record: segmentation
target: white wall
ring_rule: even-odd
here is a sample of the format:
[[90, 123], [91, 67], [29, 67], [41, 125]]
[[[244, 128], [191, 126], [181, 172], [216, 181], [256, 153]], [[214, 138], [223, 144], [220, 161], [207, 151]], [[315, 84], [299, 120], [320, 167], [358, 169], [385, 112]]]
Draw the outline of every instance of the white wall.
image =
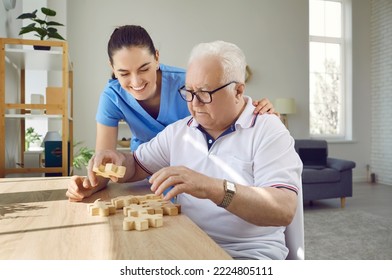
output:
[[371, 59], [370, 47], [371, 43], [370, 38], [370, 13], [371, 9], [370, 0], [352, 0], [352, 22], [353, 32], [352, 36], [353, 56], [353, 79], [352, 84], [353, 94], [353, 111], [352, 115], [353, 119], [353, 142], [349, 143], [329, 143], [329, 151], [331, 156], [341, 158], [346, 158], [356, 162], [356, 167], [354, 170], [354, 181], [363, 181], [368, 180], [367, 175], [366, 165], [370, 164], [371, 144], [371, 87], [370, 65]]
[[371, 161], [372, 171], [375, 172], [377, 181], [387, 184], [392, 185], [392, 128], [391, 124], [392, 116], [392, 46], [392, 1], [383, 0], [373, 1], [371, 18], [372, 28], [372, 65], [371, 69], [372, 79], [372, 132], [372, 159]]
[[247, 87], [247, 93], [257, 99], [267, 97], [273, 100], [277, 97], [292, 96], [298, 100], [298, 113], [290, 122], [293, 134], [307, 138], [308, 116], [307, 108], [308, 90], [308, 0], [206, 0], [190, 1], [174, 0], [156, 1], [152, 0], [138, 1], [133, 0], [121, 1], [87, 0], [83, 1], [71, 0], [68, 4], [68, 35], [71, 57], [74, 63], [75, 121], [75, 138], [86, 141], [90, 147], [94, 147], [95, 139], [95, 114], [99, 96], [110, 75], [106, 51], [107, 41], [115, 26], [126, 24], [140, 24], [148, 30], [161, 54], [161, 62], [178, 66], [185, 67], [189, 52], [196, 43], [220, 39], [234, 42], [244, 50], [253, 75]]
[[[290, 132], [296, 138], [308, 138], [308, 0], [187, 0], [146, 0], [142, 1], [130, 0], [67, 0], [67, 37], [70, 48], [70, 57], [74, 64], [74, 109], [75, 141], [83, 141], [93, 149], [95, 141], [95, 115], [99, 96], [110, 75], [106, 50], [107, 41], [115, 26], [126, 24], [140, 24], [148, 30], [161, 54], [161, 62], [178, 66], [185, 67], [188, 54], [192, 46], [199, 42], [220, 39], [236, 43], [244, 50], [253, 73], [252, 78], [247, 87], [248, 94], [257, 99], [268, 97], [271, 101], [278, 97], [294, 97], [297, 102], [297, 114], [289, 116]], [[358, 164], [354, 172], [354, 180], [366, 180], [366, 166], [370, 160], [371, 135], [370, 104], [370, 0], [353, 0], [353, 129], [354, 143], [331, 143], [329, 147], [331, 156], [353, 160]]]
[[20, 20], [17, 20], [16, 17], [21, 13], [22, 5], [20, 1], [16, 1], [16, 5], [14, 9], [7, 11], [6, 11], [2, 1], [0, 1], [0, 36], [3, 37], [15, 37], [18, 35], [21, 24]]

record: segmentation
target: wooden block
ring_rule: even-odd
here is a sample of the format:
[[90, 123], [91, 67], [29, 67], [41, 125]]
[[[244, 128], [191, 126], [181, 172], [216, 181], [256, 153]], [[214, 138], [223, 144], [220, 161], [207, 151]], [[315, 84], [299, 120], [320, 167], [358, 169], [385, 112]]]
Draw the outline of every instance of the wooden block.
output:
[[138, 204], [139, 201], [136, 196], [132, 195], [127, 195], [129, 196], [122, 196], [114, 198], [111, 201], [114, 206], [115, 204], [116, 209], [119, 209], [130, 205], [131, 204]]
[[178, 215], [179, 213], [178, 209], [175, 205], [170, 203], [171, 204], [163, 204], [162, 206], [164, 215], [175, 216], [173, 215]]
[[139, 216], [139, 214], [145, 214], [143, 213], [150, 214], [154, 214], [154, 209], [148, 205], [146, 204], [130, 204], [130, 205], [123, 208], [123, 212], [125, 216]]
[[147, 200], [151, 200], [149, 201], [154, 200], [161, 200], [163, 199], [163, 195], [147, 194], [145, 195], [144, 195], [146, 199]]
[[142, 213], [138, 216], [129, 216], [124, 218], [123, 223], [123, 230], [136, 230], [141, 231], [146, 230], [150, 227], [155, 227], [155, 228], [164, 226], [163, 225], [163, 221], [162, 216], [161, 214], [152, 214]]
[[178, 214], [182, 213], [181, 212], [181, 204], [176, 203], [172, 204], [178, 209]]
[[151, 214], [164, 214], [163, 211], [161, 204], [157, 202], [144, 201], [138, 206], [141, 206], [149, 210], [147, 212]]
[[129, 231], [132, 230], [136, 230], [140, 231], [147, 230], [149, 226], [148, 225], [148, 220], [144, 219], [146, 218], [138, 217], [131, 216], [129, 217], [124, 218], [123, 223], [123, 230]]
[[114, 198], [111, 200], [113, 205], [115, 205], [117, 209], [119, 209], [130, 205], [131, 204], [142, 204], [147, 201], [154, 200], [161, 200], [163, 196], [158, 196], [154, 194], [145, 194], [147, 195], [143, 195], [135, 196], [136, 195], [121, 196]]
[[172, 216], [177, 215], [180, 213], [180, 209], [181, 209], [179, 204], [174, 204], [168, 201], [164, 201], [162, 200], [160, 201], [148, 201], [143, 203], [143, 205], [147, 205], [152, 208], [154, 209], [158, 209], [160, 208], [163, 214], [163, 215], [167, 215]]
[[143, 218], [144, 218], [148, 221], [149, 227], [153, 227], [155, 228], [164, 226], [163, 225], [163, 221], [162, 214], [142, 214], [138, 217]]
[[93, 170], [98, 176], [101, 176], [106, 178], [110, 178], [110, 176], [116, 177], [119, 178], [123, 178], [125, 174], [126, 171], [126, 167], [122, 166], [118, 166], [112, 163], [109, 163], [104, 166], [105, 165], [101, 165], [98, 167], [94, 167]]
[[135, 197], [138, 199], [138, 204], [141, 204], [147, 201], [163, 200], [161, 199], [163, 199], [163, 195], [147, 194], [143, 195], [139, 195]]
[[146, 230], [150, 227], [159, 227], [163, 226], [163, 215], [168, 215], [170, 216], [177, 215], [181, 212], [181, 208], [179, 204], [173, 204], [172, 202], [163, 200], [163, 195], [148, 194], [142, 195], [135, 196], [131, 195], [127, 196], [120, 196], [111, 200], [113, 205], [117, 208], [123, 207], [123, 214], [126, 216], [123, 221], [123, 230], [129, 231], [132, 230], [142, 231]]
[[90, 204], [87, 205], [88, 211], [92, 216], [108, 216], [111, 214], [115, 214], [116, 210], [115, 206], [108, 202], [104, 202], [99, 200], [101, 199], [97, 199], [94, 203]]
[[55, 114], [62, 114], [62, 109], [64, 102], [64, 97], [63, 88], [61, 87], [47, 87], [46, 90], [46, 104], [49, 105], [58, 105], [54, 107], [56, 108], [47, 108], [46, 110], [46, 114], [50, 115]]

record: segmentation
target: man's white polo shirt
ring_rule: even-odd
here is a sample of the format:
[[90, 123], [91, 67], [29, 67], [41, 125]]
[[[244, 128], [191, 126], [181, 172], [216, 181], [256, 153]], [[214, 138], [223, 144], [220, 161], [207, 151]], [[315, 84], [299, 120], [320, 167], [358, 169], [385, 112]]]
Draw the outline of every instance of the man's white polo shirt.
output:
[[[168, 126], [151, 141], [140, 146], [134, 154], [135, 159], [141, 167], [151, 174], [164, 167], [171, 166], [185, 166], [208, 176], [227, 180], [247, 186], [268, 187], [281, 187], [290, 189], [298, 193], [301, 183], [302, 163], [294, 148], [294, 140], [278, 117], [270, 114], [258, 115], [253, 114], [254, 107], [250, 97], [246, 97], [247, 106], [233, 126], [231, 132], [224, 135], [215, 140], [209, 150], [206, 136], [198, 127], [196, 120], [190, 117], [178, 121]], [[284, 227], [262, 227], [251, 224], [225, 210], [207, 199], [199, 199], [186, 194], [181, 194], [176, 199], [182, 206], [182, 212], [190, 218], [234, 258], [259, 259], [284, 259], [289, 251], [285, 246]]]

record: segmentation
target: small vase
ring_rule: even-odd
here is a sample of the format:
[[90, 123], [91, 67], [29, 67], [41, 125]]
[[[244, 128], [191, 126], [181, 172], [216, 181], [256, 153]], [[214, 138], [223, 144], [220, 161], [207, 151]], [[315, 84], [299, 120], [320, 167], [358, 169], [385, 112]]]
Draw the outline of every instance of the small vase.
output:
[[34, 50], [50, 50], [51, 48], [51, 46], [37, 46], [35, 45], [33, 46]]
[[41, 149], [41, 144], [42, 144], [41, 140], [36, 140], [36, 141], [29, 143], [29, 145], [27, 149], [29, 151], [36, 151], [44, 149], [42, 147]]

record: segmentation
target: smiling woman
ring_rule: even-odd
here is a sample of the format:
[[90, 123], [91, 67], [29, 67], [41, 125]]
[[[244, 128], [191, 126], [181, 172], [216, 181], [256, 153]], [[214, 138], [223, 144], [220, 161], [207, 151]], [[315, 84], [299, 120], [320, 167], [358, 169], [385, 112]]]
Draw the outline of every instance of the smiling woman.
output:
[[109, 149], [116, 149], [118, 134], [118, 121], [122, 119], [126, 122], [132, 131], [131, 150], [135, 150], [140, 144], [150, 140], [168, 124], [189, 115], [186, 104], [176, 92], [185, 82], [185, 70], [159, 63], [159, 54], [146, 30], [139, 26], [127, 25], [116, 28], [113, 32], [108, 43], [108, 54], [113, 74], [101, 95], [96, 117], [97, 123], [97, 135], [96, 150]]

